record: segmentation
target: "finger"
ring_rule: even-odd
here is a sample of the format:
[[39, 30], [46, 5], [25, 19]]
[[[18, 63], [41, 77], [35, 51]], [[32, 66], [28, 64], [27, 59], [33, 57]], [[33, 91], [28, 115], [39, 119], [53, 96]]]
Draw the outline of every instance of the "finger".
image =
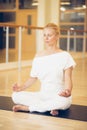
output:
[[61, 96], [68, 97], [70, 95], [64, 91], [62, 91], [59, 95]]
[[65, 92], [62, 92], [58, 95], [62, 96], [65, 96]]

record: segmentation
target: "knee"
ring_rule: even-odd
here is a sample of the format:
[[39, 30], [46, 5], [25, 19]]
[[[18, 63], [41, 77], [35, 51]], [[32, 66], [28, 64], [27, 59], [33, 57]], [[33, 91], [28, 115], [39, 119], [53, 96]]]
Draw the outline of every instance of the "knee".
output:
[[17, 94], [18, 96], [18, 92], [13, 92], [11, 97], [12, 97], [13, 102], [16, 103], [18, 98]]
[[66, 99], [63, 103], [63, 108], [61, 109], [65, 110], [68, 109], [71, 105], [72, 102], [71, 99]]

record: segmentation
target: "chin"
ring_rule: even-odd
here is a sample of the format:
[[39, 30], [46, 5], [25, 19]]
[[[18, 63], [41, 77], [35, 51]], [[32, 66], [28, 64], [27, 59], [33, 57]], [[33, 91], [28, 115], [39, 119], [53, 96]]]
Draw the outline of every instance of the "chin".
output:
[[47, 45], [51, 43], [47, 42], [45, 42], [46, 45], [47, 43]]

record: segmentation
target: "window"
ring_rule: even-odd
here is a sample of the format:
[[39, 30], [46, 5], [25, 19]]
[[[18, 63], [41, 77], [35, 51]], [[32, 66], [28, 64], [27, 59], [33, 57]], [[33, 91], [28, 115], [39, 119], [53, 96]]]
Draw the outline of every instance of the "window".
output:
[[[87, 29], [86, 21], [87, 9], [86, 5], [85, 0], [60, 0], [60, 27], [62, 30], [60, 32], [61, 36], [60, 41], [60, 46], [61, 48], [66, 50], [67, 48], [67, 34], [69, 35], [70, 39], [68, 40], [69, 48], [70, 46], [69, 50], [74, 50], [74, 46], [74, 44], [76, 48], [75, 49], [77, 51], [82, 51], [83, 49], [84, 36], [84, 32], [81, 32]], [[72, 30], [74, 31], [70, 31], [69, 34], [68, 34], [68, 30]], [[63, 29], [67, 30], [67, 31], [63, 31]], [[74, 30], [77, 30], [75, 33]], [[79, 30], [81, 31], [78, 31]]]
[[19, 0], [19, 9], [32, 9], [37, 8], [37, 3], [38, 5], [37, 0]]
[[0, 10], [1, 10], [4, 9], [2, 10], [11, 9], [15, 9], [16, 5], [16, 0], [0, 0]]

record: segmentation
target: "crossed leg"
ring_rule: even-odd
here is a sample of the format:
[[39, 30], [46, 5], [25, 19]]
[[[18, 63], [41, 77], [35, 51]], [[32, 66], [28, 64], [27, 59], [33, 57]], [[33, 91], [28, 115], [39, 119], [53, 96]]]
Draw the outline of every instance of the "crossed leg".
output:
[[[14, 112], [16, 112], [20, 110], [25, 111], [29, 111], [29, 107], [24, 105], [14, 105], [16, 106], [12, 106], [14, 107], [12, 108]], [[51, 110], [50, 113], [52, 116], [56, 116], [60, 113], [56, 110]]]

